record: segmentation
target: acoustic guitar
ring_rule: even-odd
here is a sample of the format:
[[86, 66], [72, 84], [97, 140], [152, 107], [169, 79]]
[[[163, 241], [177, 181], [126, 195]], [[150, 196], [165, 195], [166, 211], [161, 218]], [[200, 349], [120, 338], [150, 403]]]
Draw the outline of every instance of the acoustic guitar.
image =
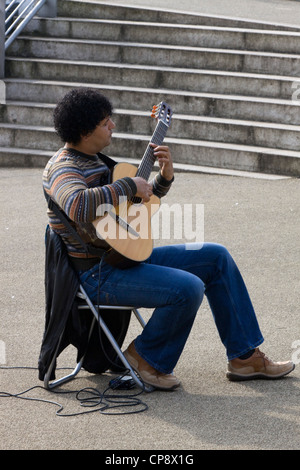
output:
[[[128, 260], [139, 262], [143, 261], [151, 255], [153, 248], [153, 243], [151, 225], [151, 218], [158, 211], [160, 204], [160, 199], [153, 194], [148, 202], [144, 202], [135, 196], [132, 200], [123, 199], [117, 207], [109, 206], [100, 206], [97, 211], [97, 217], [93, 222], [98, 237], [105, 240], [110, 246], [114, 250]], [[171, 122], [173, 112], [170, 106], [164, 102], [162, 102], [152, 108], [151, 117], [157, 118], [157, 123], [151, 139], [147, 147], [143, 157], [138, 167], [129, 163], [119, 163], [114, 167], [112, 175], [112, 183], [121, 178], [138, 176], [143, 178], [148, 181], [155, 162], [154, 150], [149, 144], [161, 145], [164, 139]]]

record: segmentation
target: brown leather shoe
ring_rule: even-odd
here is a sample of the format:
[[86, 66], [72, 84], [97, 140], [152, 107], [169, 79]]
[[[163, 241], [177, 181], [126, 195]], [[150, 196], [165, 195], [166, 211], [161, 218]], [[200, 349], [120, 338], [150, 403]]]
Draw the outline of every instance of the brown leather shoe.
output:
[[228, 366], [227, 378], [232, 381], [239, 381], [255, 379], [278, 379], [288, 374], [294, 370], [295, 365], [292, 361], [282, 362], [274, 362], [267, 357], [267, 356], [257, 348], [250, 358], [243, 360], [237, 358], [229, 361]]
[[153, 386], [157, 389], [166, 390], [173, 390], [181, 385], [178, 379], [174, 375], [170, 374], [165, 374], [158, 371], [151, 366], [138, 354], [136, 350], [133, 341], [124, 353], [125, 357], [131, 366], [138, 374], [145, 384]]

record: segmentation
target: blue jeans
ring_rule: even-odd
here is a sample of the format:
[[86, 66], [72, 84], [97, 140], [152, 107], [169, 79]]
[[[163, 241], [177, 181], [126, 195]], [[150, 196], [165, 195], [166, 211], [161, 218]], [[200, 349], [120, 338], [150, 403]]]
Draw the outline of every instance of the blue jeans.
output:
[[[118, 269], [103, 262], [101, 270], [100, 302], [104, 304], [127, 305], [154, 309], [153, 313], [142, 333], [135, 340], [136, 350], [147, 362], [160, 372], [167, 373], [172, 372], [182, 352], [192, 327], [195, 318], [205, 294], [211, 308], [219, 335], [226, 349], [228, 360], [244, 354], [262, 343], [263, 339], [249, 295], [239, 270], [227, 249], [221, 245], [210, 243], [205, 243], [188, 250], [185, 245], [176, 245], [154, 248], [151, 257], [143, 263], [128, 269]], [[97, 302], [99, 271], [98, 264], [89, 270], [79, 272], [80, 280], [87, 293], [93, 301]]]

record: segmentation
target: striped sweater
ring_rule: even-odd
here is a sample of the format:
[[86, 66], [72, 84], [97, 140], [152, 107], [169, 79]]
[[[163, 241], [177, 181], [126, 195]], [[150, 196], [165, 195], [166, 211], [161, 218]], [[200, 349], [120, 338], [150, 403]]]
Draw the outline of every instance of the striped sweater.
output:
[[[98, 156], [89, 156], [72, 149], [61, 148], [48, 162], [43, 173], [43, 187], [47, 194], [53, 199], [69, 218], [74, 228], [85, 242], [95, 246], [107, 248], [107, 243], [97, 237], [92, 221], [96, 219], [96, 211], [99, 205], [106, 204], [117, 206], [119, 197], [124, 196], [129, 200], [136, 195], [136, 186], [132, 178], [126, 177], [110, 183], [111, 172]], [[71, 257], [80, 258], [87, 258], [83, 248], [56, 216], [53, 212], [48, 209], [49, 224], [52, 229], [61, 236]], [[152, 181], [154, 194], [161, 198], [170, 190], [171, 182], [166, 181], [159, 172]]]

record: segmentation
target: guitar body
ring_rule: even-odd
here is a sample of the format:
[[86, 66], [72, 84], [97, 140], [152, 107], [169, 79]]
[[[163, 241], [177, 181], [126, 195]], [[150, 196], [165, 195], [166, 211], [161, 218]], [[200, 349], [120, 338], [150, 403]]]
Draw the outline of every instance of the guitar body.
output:
[[[135, 203], [127, 200], [123, 202], [117, 207], [108, 212], [103, 216], [97, 217], [93, 223], [98, 237], [105, 240], [113, 249], [121, 255], [130, 260], [138, 262], [144, 261], [151, 255], [153, 248], [153, 242], [151, 230], [151, 217], [158, 211], [160, 204], [160, 200], [157, 196], [152, 195], [149, 202], [145, 202]], [[138, 169], [134, 165], [127, 163], [119, 163], [114, 167], [112, 178], [113, 182], [125, 177], [135, 177]]]
[[[114, 252], [118, 254], [122, 264], [127, 261], [136, 263], [144, 261], [151, 255], [153, 248], [153, 242], [151, 230], [151, 218], [158, 211], [160, 204], [160, 199], [153, 194], [149, 202], [143, 203], [139, 198], [135, 197], [129, 202], [126, 198], [120, 202], [118, 207], [99, 207], [97, 210], [97, 217], [93, 222], [98, 237], [106, 241]], [[133, 177], [138, 176], [144, 178], [147, 182], [153, 167], [155, 160], [153, 148], [150, 144], [161, 145], [171, 122], [172, 110], [165, 102], [162, 102], [153, 107], [151, 116], [157, 118], [157, 124], [151, 140], [147, 147], [141, 162], [138, 168], [129, 163], [119, 163], [113, 168], [112, 183], [124, 177]]]

